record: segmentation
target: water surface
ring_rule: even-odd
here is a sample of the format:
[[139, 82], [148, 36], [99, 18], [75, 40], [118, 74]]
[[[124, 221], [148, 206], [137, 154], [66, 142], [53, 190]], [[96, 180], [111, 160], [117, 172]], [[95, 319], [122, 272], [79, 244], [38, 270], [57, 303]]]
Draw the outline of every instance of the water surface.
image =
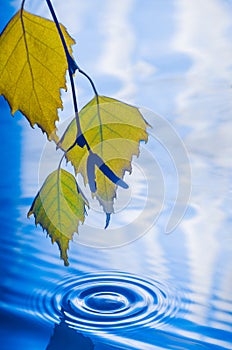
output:
[[[70, 11], [63, 9], [63, 2], [56, 0], [54, 4], [61, 20], [78, 40], [75, 54], [81, 66], [92, 75], [100, 92], [146, 108], [152, 128], [148, 144], [141, 147], [141, 158], [134, 161], [134, 175], [126, 177], [131, 189], [127, 192], [120, 192], [118, 206], [108, 231], [103, 230], [105, 219], [95, 202], [80, 234], [70, 245], [69, 255], [70, 267], [64, 267], [56, 245], [52, 245], [41, 228], [34, 226], [34, 220], [25, 217], [43, 178], [57, 160], [40, 164], [46, 141], [39, 131], [30, 129], [27, 122], [18, 114], [11, 119], [6, 102], [1, 97], [1, 140], [2, 147], [0, 204], [1, 232], [1, 282], [0, 297], [1, 349], [10, 350], [14, 348], [39, 350], [80, 349], [232, 349], [232, 269], [231, 208], [232, 201], [231, 136], [231, 122], [232, 92], [231, 88], [232, 36], [232, 2], [224, 0], [186, 1], [172, 0], [148, 2], [128, 1], [86, 1], [80, 4], [69, 0]], [[176, 219], [186, 206], [185, 216], [170, 234], [165, 233], [179, 190], [185, 189], [176, 204]], [[84, 104], [92, 95], [87, 84], [77, 75], [80, 105]], [[62, 121], [72, 115], [70, 97], [65, 93], [65, 111], [61, 114]], [[45, 7], [28, 3], [29, 10], [45, 15]], [[14, 10], [5, 6], [0, 26]], [[192, 196], [187, 200], [190, 182]], [[186, 176], [189, 163], [191, 168], [191, 175]], [[172, 129], [180, 136], [173, 138]], [[181, 149], [179, 139], [186, 145]]]

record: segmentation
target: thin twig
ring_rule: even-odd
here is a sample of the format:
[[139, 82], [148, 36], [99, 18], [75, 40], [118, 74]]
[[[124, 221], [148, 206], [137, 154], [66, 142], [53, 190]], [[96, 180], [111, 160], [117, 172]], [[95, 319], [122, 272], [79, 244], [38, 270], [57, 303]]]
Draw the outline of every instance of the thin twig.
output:
[[[71, 86], [73, 101], [75, 116], [77, 127], [77, 140], [81, 135], [84, 142], [84, 143], [87, 147], [87, 149], [91, 149], [90, 148], [87, 141], [82, 133], [80, 122], [76, 96], [75, 85], [73, 77], [73, 66], [72, 68], [70, 64], [71, 60], [74, 64], [74, 61], [70, 55], [67, 45], [58, 20], [56, 15], [52, 4], [50, 0], [46, 0], [49, 9], [56, 26], [65, 52], [68, 65], [68, 69]], [[77, 69], [79, 68], [75, 62], [75, 65]]]

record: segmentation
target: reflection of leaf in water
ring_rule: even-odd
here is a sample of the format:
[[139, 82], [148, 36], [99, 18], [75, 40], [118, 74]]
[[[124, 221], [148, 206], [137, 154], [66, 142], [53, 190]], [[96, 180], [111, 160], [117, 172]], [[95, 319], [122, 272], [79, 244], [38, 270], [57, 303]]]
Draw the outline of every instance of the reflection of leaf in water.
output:
[[85, 336], [73, 329], [68, 327], [67, 323], [62, 319], [59, 325], [57, 324], [55, 325], [54, 332], [50, 339], [49, 343], [46, 349], [47, 350], [92, 350], [94, 349], [94, 345], [91, 340], [91, 339]]

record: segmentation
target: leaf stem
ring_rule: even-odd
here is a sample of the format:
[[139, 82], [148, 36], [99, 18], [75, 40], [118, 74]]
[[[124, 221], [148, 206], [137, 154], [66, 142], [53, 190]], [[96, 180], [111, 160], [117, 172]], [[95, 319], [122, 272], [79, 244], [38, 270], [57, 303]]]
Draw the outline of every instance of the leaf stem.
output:
[[68, 50], [68, 48], [59, 23], [52, 4], [50, 0], [46, 0], [48, 7], [56, 26], [65, 52], [68, 65], [68, 69], [71, 86], [75, 116], [77, 127], [77, 140], [81, 135], [84, 142], [84, 146], [85, 144], [88, 150], [90, 149], [90, 148], [87, 141], [82, 134], [82, 132], [79, 117], [75, 87], [73, 76], [75, 69], [79, 69], [79, 68], [76, 63], [71, 56]]
[[[78, 68], [78, 71], [88, 79], [91, 85], [94, 92], [96, 98], [97, 108], [97, 113], [99, 121], [100, 128], [100, 132], [102, 136], [102, 127], [100, 111], [99, 98], [99, 96], [97, 90], [93, 81], [87, 73], [82, 70], [83, 69]], [[102, 148], [102, 142], [101, 144], [101, 150]]]
[[[68, 64], [69, 77], [70, 77], [72, 91], [74, 108], [75, 113], [77, 112], [78, 114], [77, 100], [76, 98], [75, 87], [71, 70], [70, 65], [70, 56], [62, 31], [56, 15], [52, 4], [50, 0], [46, 0], [48, 7], [56, 26], [58, 32], [64, 49], [66, 56]], [[79, 120], [78, 123], [79, 125]]]
[[[67, 153], [73, 148], [74, 148], [76, 144], [76, 140], [66, 151], [64, 149], [64, 152], [60, 160], [58, 167], [58, 169], [60, 169], [61, 165], [62, 162]], [[91, 150], [88, 151], [91, 152]]]
[[58, 170], [60, 170], [61, 169], [61, 165], [64, 158], [66, 154], [66, 152], [64, 152], [61, 158], [58, 166]]
[[98, 93], [96, 89], [95, 84], [94, 85], [93, 81], [87, 73], [82, 70], [83, 69], [78, 68], [78, 71], [88, 79], [91, 85], [96, 96], [98, 102]]
[[25, 0], [22, 0], [21, 7], [21, 12], [24, 8]]
[[56, 15], [52, 4], [50, 0], [46, 0], [48, 6], [51, 14], [54, 21], [59, 34], [60, 38], [62, 42], [63, 47], [65, 51], [66, 56], [68, 61], [68, 63], [70, 63], [69, 60], [70, 60], [70, 56], [67, 45], [64, 38], [61, 28]]
[[[71, 86], [75, 116], [77, 128], [77, 134], [75, 142], [68, 150], [67, 149], [61, 159], [59, 166], [60, 167], [64, 156], [66, 155], [68, 151], [74, 147], [76, 143], [81, 147], [86, 146], [89, 152], [91, 152], [91, 149], [85, 137], [82, 132], [81, 128], [79, 115], [76, 96], [75, 85], [73, 77], [73, 73], [74, 73], [76, 69], [89, 80], [95, 95], [97, 104], [97, 109], [99, 120], [101, 120], [100, 116], [99, 97], [97, 90], [92, 80], [88, 74], [78, 67], [75, 61], [71, 56], [68, 50], [68, 48], [58, 20], [52, 4], [50, 0], [46, 0], [48, 7], [53, 19], [59, 34], [65, 53], [68, 65], [68, 69]], [[22, 7], [24, 4], [25, 0], [23, 0]]]

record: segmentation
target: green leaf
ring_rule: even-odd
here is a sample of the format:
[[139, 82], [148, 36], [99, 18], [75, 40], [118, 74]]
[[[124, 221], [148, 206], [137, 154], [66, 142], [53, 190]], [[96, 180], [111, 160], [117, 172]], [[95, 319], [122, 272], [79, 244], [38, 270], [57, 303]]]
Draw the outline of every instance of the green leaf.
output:
[[[149, 125], [144, 119], [138, 109], [138, 108], [108, 97], [99, 96], [90, 101], [79, 113], [81, 127], [83, 134], [91, 149], [90, 154], [86, 147], [81, 147], [77, 145], [67, 152], [66, 158], [73, 164], [76, 173], [81, 173], [86, 184], [89, 183], [93, 195], [97, 197], [104, 210], [108, 214], [106, 226], [109, 221], [109, 214], [113, 213], [113, 202], [116, 195], [117, 184], [126, 188], [126, 184], [121, 180], [126, 172], [132, 172], [131, 163], [133, 155], [139, 156], [139, 145], [140, 141], [147, 141], [148, 135], [146, 130]], [[76, 141], [77, 129], [75, 119], [73, 119], [57, 146], [66, 151]], [[103, 162], [99, 161], [99, 156]]]
[[[19, 110], [26, 116], [32, 127], [36, 124], [46, 133], [49, 139], [57, 139], [55, 122], [59, 119], [57, 109], [63, 107], [60, 95], [60, 88], [66, 89], [66, 84], [65, 75], [68, 65], [65, 53], [56, 27], [54, 22], [27, 12], [23, 10], [17, 12], [7, 25], [1, 34], [0, 39], [0, 95], [3, 94], [10, 104], [12, 114]], [[75, 42], [69, 35], [64, 27], [60, 24], [70, 54], [72, 54], [71, 47]]]
[[84, 223], [85, 215], [85, 206], [87, 203], [77, 185], [76, 180], [72, 174], [62, 169], [57, 169], [48, 176], [39, 192], [38, 192], [28, 213], [28, 217], [34, 213], [36, 226], [39, 223], [47, 232], [51, 238], [53, 244], [55, 242], [59, 245], [61, 259], [62, 258], [66, 267], [68, 264], [68, 260], [67, 251], [69, 247], [69, 241], [73, 238], [73, 234], [78, 232], [78, 227], [80, 222]]

